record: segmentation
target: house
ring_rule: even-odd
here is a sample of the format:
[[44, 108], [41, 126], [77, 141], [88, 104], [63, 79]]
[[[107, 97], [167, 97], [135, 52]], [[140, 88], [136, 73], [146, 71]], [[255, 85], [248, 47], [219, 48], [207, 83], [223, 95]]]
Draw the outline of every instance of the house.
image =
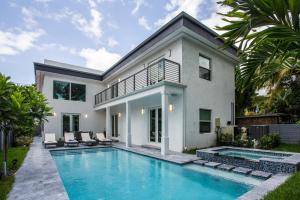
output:
[[107, 137], [117, 139], [127, 145], [150, 145], [159, 147], [163, 156], [170, 150], [180, 152], [187, 148], [213, 146], [216, 140], [215, 124], [223, 126], [234, 122], [235, 83], [234, 68], [237, 63], [236, 50], [233, 46], [225, 50], [219, 48], [223, 43], [217, 36], [217, 34], [186, 13], [182, 12], [131, 51], [105, 72], [46, 60], [42, 63], [34, 63], [36, 82], [39, 89], [47, 98], [54, 111], [53, 116], [50, 116], [44, 126], [44, 132], [55, 132], [57, 139], [63, 137], [64, 131], [86, 131], [90, 130], [94, 132], [106, 131]]

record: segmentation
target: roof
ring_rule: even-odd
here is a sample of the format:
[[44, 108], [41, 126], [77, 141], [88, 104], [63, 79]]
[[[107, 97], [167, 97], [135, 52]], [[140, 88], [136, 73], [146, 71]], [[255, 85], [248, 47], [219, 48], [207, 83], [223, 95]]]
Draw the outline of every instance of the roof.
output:
[[[214, 44], [221, 47], [224, 43], [222, 39], [220, 39], [218, 34], [197, 20], [191, 16], [184, 12], [182, 12], [174, 18], [145, 40], [122, 58], [115, 64], [103, 73], [102, 74], [98, 73], [91, 73], [95, 79], [96, 76], [100, 78], [97, 80], [104, 80], [116, 71], [124, 66], [154, 45], [175, 31], [183, 27], [191, 30], [201, 36], [205, 38]], [[39, 69], [40, 70], [52, 68], [57, 68], [57, 66], [53, 66], [39, 63], [34, 63], [35, 67], [35, 70]], [[226, 49], [226, 51], [234, 56], [238, 55], [237, 54], [237, 48], [233, 46]], [[70, 69], [66, 69], [66, 73], [70, 73]], [[60, 71], [63, 72], [63, 68], [60, 67]], [[86, 73], [85, 71], [81, 73]], [[78, 70], [74, 70], [78, 72]], [[72, 70], [74, 72], [73, 68]]]

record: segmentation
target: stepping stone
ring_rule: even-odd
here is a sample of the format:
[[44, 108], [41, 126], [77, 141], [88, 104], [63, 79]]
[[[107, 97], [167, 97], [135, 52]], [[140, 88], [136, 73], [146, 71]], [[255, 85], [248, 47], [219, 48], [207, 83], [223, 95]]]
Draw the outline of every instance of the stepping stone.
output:
[[236, 173], [247, 175], [248, 174], [252, 171], [252, 169], [241, 167], [237, 167], [232, 170], [232, 171]]
[[215, 168], [220, 165], [221, 165], [221, 163], [213, 162], [208, 162], [204, 164], [205, 166]]
[[209, 161], [203, 160], [197, 160], [195, 161], [194, 162], [194, 163], [199, 165], [203, 165]]
[[266, 179], [270, 178], [272, 175], [272, 173], [270, 173], [262, 171], [252, 171], [250, 175], [254, 177]]
[[222, 170], [229, 171], [230, 171], [235, 168], [235, 166], [226, 164], [222, 164], [217, 167], [217, 168]]

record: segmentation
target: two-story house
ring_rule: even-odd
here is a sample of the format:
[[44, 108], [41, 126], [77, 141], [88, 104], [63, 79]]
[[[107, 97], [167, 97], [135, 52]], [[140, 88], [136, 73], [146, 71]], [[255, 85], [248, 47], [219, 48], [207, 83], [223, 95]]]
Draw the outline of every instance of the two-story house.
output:
[[117, 139], [128, 146], [135, 145], [150, 145], [159, 147], [164, 156], [169, 150], [180, 152], [185, 148], [200, 147], [206, 147], [214, 145], [216, 140], [215, 127], [215, 121], [220, 122], [221, 126], [234, 122], [235, 83], [234, 68], [237, 63], [236, 50], [233, 46], [225, 50], [220, 48], [223, 43], [221, 39], [217, 38], [218, 35], [195, 19], [183, 12], [177, 16], [140, 44], [107, 70], [103, 72], [47, 60], [43, 63], [34, 63], [37, 86], [47, 98], [54, 111], [53, 115], [48, 118], [48, 122], [44, 124], [44, 132], [55, 132], [57, 139], [63, 137], [64, 131], [86, 131], [101, 132], [106, 131], [107, 137]]

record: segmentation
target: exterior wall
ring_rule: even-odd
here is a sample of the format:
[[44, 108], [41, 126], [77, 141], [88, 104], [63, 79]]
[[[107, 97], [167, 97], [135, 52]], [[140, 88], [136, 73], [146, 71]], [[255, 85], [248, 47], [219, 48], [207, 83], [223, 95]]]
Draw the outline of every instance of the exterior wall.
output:
[[[105, 127], [105, 111], [94, 111], [94, 96], [98, 91], [103, 89], [102, 85], [97, 81], [69, 76], [65, 76], [57, 74], [53, 74], [47, 73], [44, 79], [44, 85], [42, 91], [46, 97], [51, 107], [53, 107], [53, 111], [57, 114], [54, 116], [48, 117], [48, 121], [44, 125], [44, 132], [51, 132], [56, 133], [56, 139], [62, 138], [62, 113], [73, 113], [80, 114], [79, 130], [85, 131], [89, 131], [89, 130], [94, 132], [103, 131]], [[86, 100], [85, 102], [66, 100], [57, 99], [53, 99], [53, 80], [57, 80], [76, 83], [85, 84], [86, 86]], [[87, 115], [87, 118], [84, 116]]]
[[134, 74], [147, 67], [152, 63], [162, 58], [165, 58], [171, 60], [180, 64], [181, 66], [182, 62], [182, 41], [183, 40], [179, 39], [164, 47], [162, 49], [145, 56], [142, 60], [119, 75], [115, 78], [113, 80], [109, 81], [109, 86], [110, 84], [118, 82], [118, 79], [122, 80]]
[[[183, 39], [182, 48], [183, 63], [182, 66], [182, 83], [188, 87], [185, 90], [185, 103], [186, 108], [185, 125], [185, 145], [187, 148], [198, 147], [206, 147], [215, 145], [216, 136], [214, 132], [215, 122], [215, 118], [221, 118], [221, 126], [226, 126], [227, 121], [231, 121], [231, 103], [234, 102], [235, 97], [234, 68], [235, 64], [213, 50], [187, 39]], [[212, 114], [211, 119], [211, 133], [199, 134], [199, 108], [210, 109]], [[211, 58], [211, 65], [212, 69], [211, 76], [211, 81], [199, 78], [199, 54]]]

